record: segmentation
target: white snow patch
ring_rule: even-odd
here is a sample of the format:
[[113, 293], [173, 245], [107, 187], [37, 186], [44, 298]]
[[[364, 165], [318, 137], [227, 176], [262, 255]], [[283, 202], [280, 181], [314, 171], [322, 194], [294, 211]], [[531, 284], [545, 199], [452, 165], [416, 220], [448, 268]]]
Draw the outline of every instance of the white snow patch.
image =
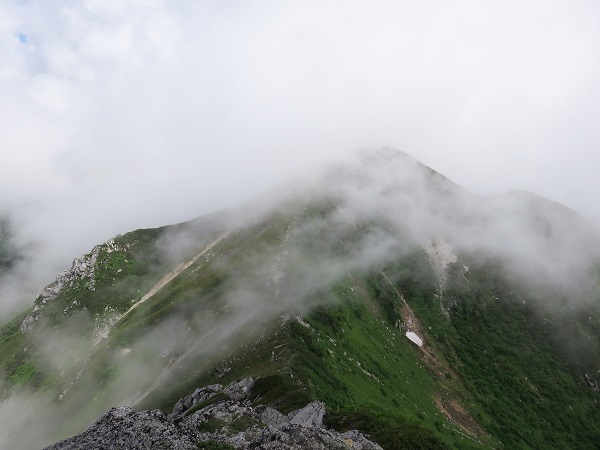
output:
[[424, 346], [423, 345], [423, 342], [421, 338], [415, 333], [411, 331], [407, 331], [409, 332], [406, 332], [406, 337], [411, 341], [420, 347]]

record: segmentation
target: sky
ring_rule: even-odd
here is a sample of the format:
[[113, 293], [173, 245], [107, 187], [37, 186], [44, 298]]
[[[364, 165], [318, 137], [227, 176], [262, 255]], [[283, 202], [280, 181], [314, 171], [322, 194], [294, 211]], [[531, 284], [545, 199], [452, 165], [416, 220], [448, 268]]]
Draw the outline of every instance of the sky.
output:
[[336, 159], [362, 148], [390, 145], [409, 153], [471, 191], [485, 195], [523, 188], [563, 203], [596, 220], [600, 220], [600, 176], [600, 14], [600, 4], [595, 1], [453, 1], [314, 1], [4, 0], [0, 4], [0, 136], [2, 147], [0, 170], [0, 212], [11, 215], [22, 239], [38, 244], [42, 286], [70, 264], [71, 260], [112, 236], [132, 229], [178, 222], [234, 205], [286, 180], [318, 161]]

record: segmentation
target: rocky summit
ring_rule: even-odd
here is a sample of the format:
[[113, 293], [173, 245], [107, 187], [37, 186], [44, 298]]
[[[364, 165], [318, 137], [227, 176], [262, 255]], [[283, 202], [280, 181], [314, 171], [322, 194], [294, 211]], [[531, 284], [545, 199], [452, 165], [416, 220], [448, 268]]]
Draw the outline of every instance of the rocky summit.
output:
[[341, 433], [324, 428], [323, 421], [326, 406], [321, 402], [315, 401], [286, 415], [268, 406], [252, 407], [247, 395], [254, 382], [251, 377], [225, 386], [213, 385], [198, 389], [177, 403], [172, 414], [166, 415], [158, 410], [135, 412], [129, 407], [118, 407], [112, 408], [83, 433], [49, 446], [44, 450], [73, 450], [88, 449], [107, 450], [136, 449], [143, 450], [252, 449], [306, 449], [323, 450], [332, 449], [381, 450], [380, 446], [368, 439], [362, 434], [354, 430]]

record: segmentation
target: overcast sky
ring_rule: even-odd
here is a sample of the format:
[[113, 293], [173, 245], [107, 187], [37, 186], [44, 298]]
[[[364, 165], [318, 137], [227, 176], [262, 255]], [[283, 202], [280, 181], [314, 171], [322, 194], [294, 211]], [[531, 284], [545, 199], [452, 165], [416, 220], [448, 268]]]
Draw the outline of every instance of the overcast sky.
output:
[[47, 251], [69, 260], [119, 232], [185, 220], [233, 204], [283, 180], [307, 164], [371, 146], [392, 145], [411, 154], [468, 189], [483, 195], [524, 188], [561, 202], [593, 218], [600, 219], [600, 5], [598, 1], [328, 1], [1, 0], [0, 5], [0, 210], [12, 212], [24, 234], [45, 241]]

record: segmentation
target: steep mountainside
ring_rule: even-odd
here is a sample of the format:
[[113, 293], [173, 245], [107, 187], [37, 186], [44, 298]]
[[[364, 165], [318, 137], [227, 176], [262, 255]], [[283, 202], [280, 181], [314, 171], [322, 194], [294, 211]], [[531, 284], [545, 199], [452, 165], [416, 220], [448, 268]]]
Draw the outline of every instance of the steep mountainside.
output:
[[247, 400], [249, 406], [268, 405], [285, 415], [313, 401], [325, 402], [327, 427], [343, 432], [356, 428], [385, 448], [595, 448], [600, 439], [599, 423], [600, 337], [599, 241], [596, 233], [574, 211], [525, 192], [483, 200], [408, 156], [389, 148], [361, 155], [356, 161], [330, 167], [318, 178], [264, 206], [207, 216], [185, 224], [126, 233], [94, 248], [43, 290], [32, 307], [0, 330], [0, 361], [5, 447], [37, 448], [80, 432], [110, 407], [124, 405], [140, 410], [159, 408], [164, 414], [185, 412], [179, 401], [205, 385], [226, 384], [249, 377], [256, 380]]

